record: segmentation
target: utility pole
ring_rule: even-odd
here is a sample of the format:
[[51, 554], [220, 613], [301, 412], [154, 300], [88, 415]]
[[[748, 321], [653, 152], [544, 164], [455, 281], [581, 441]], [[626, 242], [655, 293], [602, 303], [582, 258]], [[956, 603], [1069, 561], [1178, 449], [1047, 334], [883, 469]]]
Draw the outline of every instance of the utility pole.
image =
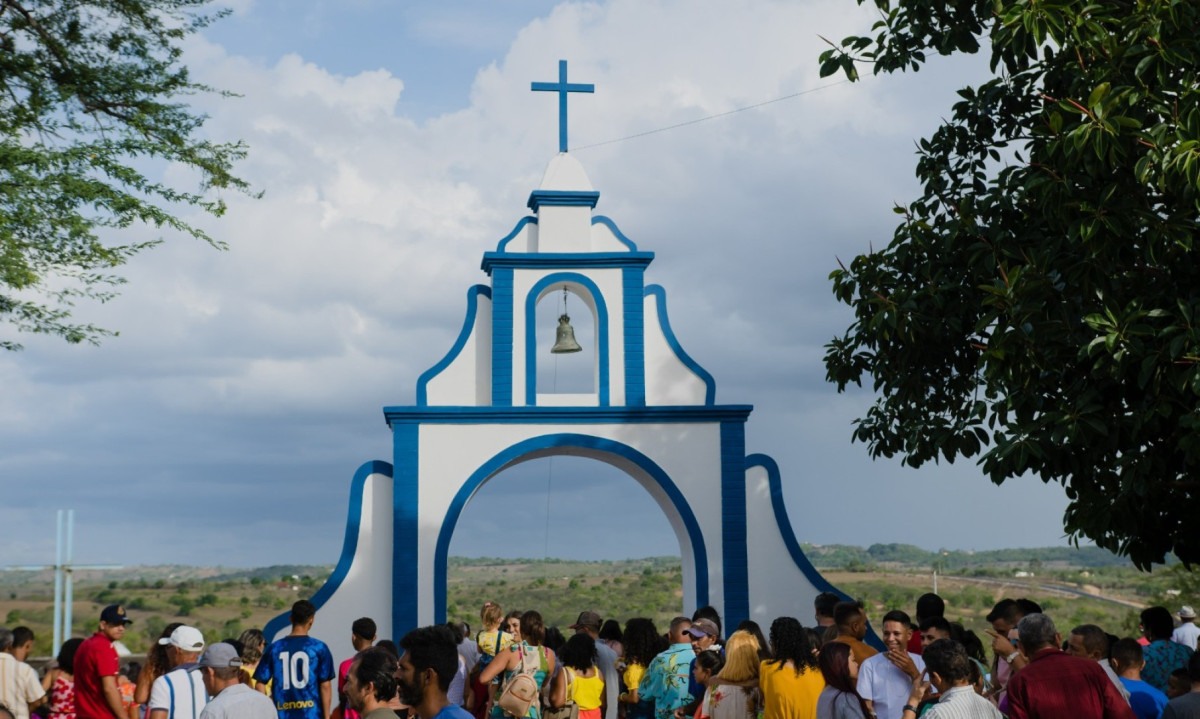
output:
[[72, 633], [73, 611], [73, 572], [76, 567], [90, 569], [119, 569], [122, 565], [105, 565], [101, 564], [73, 565], [73, 543], [74, 509], [64, 510], [59, 509], [56, 515], [56, 542], [55, 561], [53, 565], [32, 565], [0, 567], [0, 569], [35, 571], [54, 569], [54, 606], [52, 655], [56, 655], [67, 637]]

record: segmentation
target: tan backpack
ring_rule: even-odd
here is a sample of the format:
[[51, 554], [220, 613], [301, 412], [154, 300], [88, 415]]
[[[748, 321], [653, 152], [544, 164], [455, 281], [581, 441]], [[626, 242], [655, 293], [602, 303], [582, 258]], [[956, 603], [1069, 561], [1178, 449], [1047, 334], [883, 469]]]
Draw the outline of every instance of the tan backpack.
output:
[[521, 666], [506, 682], [495, 704], [500, 707], [504, 714], [515, 719], [522, 719], [528, 715], [532, 706], [539, 700], [539, 688], [533, 675], [541, 665], [541, 647], [538, 647], [532, 658], [526, 654], [522, 645], [513, 645], [521, 658]]

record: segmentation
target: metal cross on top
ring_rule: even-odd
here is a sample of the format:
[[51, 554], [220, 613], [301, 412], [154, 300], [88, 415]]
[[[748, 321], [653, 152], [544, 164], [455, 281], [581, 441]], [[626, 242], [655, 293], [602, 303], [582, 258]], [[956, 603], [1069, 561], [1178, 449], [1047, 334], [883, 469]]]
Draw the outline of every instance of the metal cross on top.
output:
[[567, 83], [567, 60], [559, 60], [559, 77], [557, 83], [543, 82], [532, 82], [530, 91], [549, 91], [559, 93], [559, 151], [564, 153], [568, 151], [567, 130], [567, 94], [571, 92], [594, 93], [594, 84]]

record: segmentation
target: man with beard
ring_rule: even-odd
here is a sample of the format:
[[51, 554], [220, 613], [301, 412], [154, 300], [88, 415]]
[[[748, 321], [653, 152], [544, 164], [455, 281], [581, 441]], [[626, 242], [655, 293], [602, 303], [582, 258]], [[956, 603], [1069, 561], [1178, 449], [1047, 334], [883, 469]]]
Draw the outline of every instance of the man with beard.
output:
[[915, 679], [924, 672], [925, 666], [921, 656], [911, 653], [907, 649], [912, 632], [910, 616], [900, 610], [893, 610], [884, 615], [882, 625], [882, 637], [887, 652], [872, 656], [862, 663], [857, 681], [857, 691], [879, 719], [901, 719]]
[[380, 648], [367, 648], [359, 653], [353, 660], [347, 672], [344, 688], [345, 698], [350, 708], [364, 719], [397, 719], [397, 715], [388, 705], [389, 701], [397, 695], [397, 662], [388, 651]]
[[[412, 709], [422, 719], [473, 719], [470, 713], [449, 701], [448, 688], [458, 668], [457, 641], [445, 625], [421, 627], [410, 632], [401, 639], [400, 646], [405, 651], [399, 661], [395, 675], [401, 702]], [[363, 709], [364, 719], [392, 719], [389, 717], [372, 717]]]

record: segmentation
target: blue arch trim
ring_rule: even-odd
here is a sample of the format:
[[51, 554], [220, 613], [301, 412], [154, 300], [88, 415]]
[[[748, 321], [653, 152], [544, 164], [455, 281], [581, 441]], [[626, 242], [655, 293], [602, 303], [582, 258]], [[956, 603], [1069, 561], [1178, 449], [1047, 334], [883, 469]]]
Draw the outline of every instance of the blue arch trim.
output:
[[497, 246], [497, 252], [505, 252], [508, 243], [516, 237], [524, 229], [527, 224], [538, 224], [538, 219], [533, 216], [527, 216], [520, 219], [510, 233], [500, 240]]
[[492, 405], [497, 406], [512, 406], [514, 337], [513, 329], [514, 311], [514, 274], [512, 268], [498, 269], [493, 275], [492, 340]]
[[747, 538], [748, 527], [745, 476], [745, 422], [726, 422], [721, 422], [720, 431], [721, 501], [724, 617], [731, 627], [750, 617], [750, 601]]
[[667, 342], [681, 362], [699, 377], [704, 383], [706, 388], [705, 399], [705, 406], [712, 406], [715, 402], [716, 383], [713, 376], [693, 359], [688, 354], [679, 343], [670, 325], [666, 305], [666, 296], [664, 288], [659, 285], [647, 285], [645, 289], [645, 295], [655, 297], [659, 322]]
[[526, 296], [525, 307], [525, 342], [526, 406], [536, 406], [537, 353], [536, 340], [536, 305], [539, 294], [550, 285], [572, 282], [580, 284], [590, 292], [596, 307], [596, 320], [598, 340], [597, 350], [599, 366], [598, 389], [598, 402], [600, 406], [609, 406], [610, 389], [609, 380], [609, 341], [608, 310], [603, 296], [596, 284], [585, 275], [573, 272], [560, 272], [545, 276], [535, 284]]
[[447, 584], [447, 561], [450, 543], [454, 530], [464, 508], [471, 497], [489, 478], [523, 456], [542, 450], [567, 447], [590, 449], [617, 456], [630, 461], [648, 474], [664, 491], [682, 519], [692, 546], [695, 565], [696, 599], [697, 607], [709, 604], [709, 584], [707, 552], [699, 525], [683, 494], [666, 473], [651, 459], [632, 447], [616, 441], [587, 435], [566, 433], [545, 435], [524, 440], [505, 449], [487, 461], [470, 476], [456, 494], [441, 525], [434, 557], [434, 623], [446, 622]]
[[490, 276], [497, 268], [519, 268], [523, 269], [542, 268], [559, 269], [568, 268], [577, 269], [618, 268], [635, 267], [643, 270], [655, 257], [654, 252], [635, 252], [620, 251], [616, 252], [485, 252], [481, 261], [480, 268]]
[[644, 269], [639, 268], [625, 267], [622, 271], [623, 340], [625, 396], [624, 404], [628, 406], [646, 406], [644, 335]]
[[[774, 459], [765, 454], [752, 454], [745, 457], [745, 467], [747, 471], [754, 467], [763, 467], [767, 472], [771, 503], [777, 525], [786, 547], [793, 561], [814, 587], [823, 592], [832, 592], [846, 601], [855, 601], [850, 596], [833, 585], [818, 571], [804, 553], [795, 535], [784, 501], [780, 471]], [[884, 651], [884, 645], [873, 629], [869, 627], [866, 641], [880, 651]]]
[[606, 216], [602, 215], [597, 215], [592, 217], [591, 225], [602, 224], [611, 230], [617, 239], [631, 251], [637, 251], [637, 247], [635, 243], [622, 233], [613, 220]]
[[[340, 587], [348, 573], [356, 553], [359, 533], [362, 517], [362, 505], [365, 482], [370, 475], [379, 474], [393, 478], [393, 466], [389, 463], [373, 459], [361, 465], [355, 473], [351, 482], [348, 514], [342, 552], [338, 562], [331, 576], [310, 599], [319, 610]], [[283, 629], [290, 626], [290, 611], [273, 617], [262, 630], [270, 642]]]
[[532, 191], [526, 205], [535, 212], [542, 206], [582, 206], [590, 208], [595, 208], [601, 194], [597, 191], [567, 190], [539, 190]]
[[474, 285], [467, 291], [467, 313], [461, 330], [453, 346], [439, 362], [420, 375], [417, 385], [416, 400], [418, 406], [427, 406], [427, 395], [426, 388], [428, 383], [450, 365], [458, 357], [474, 329], [478, 304], [478, 298], [481, 294], [491, 300], [491, 288], [483, 285]]
[[390, 406], [382, 408], [388, 426], [396, 427], [411, 423], [472, 425], [489, 424], [585, 424], [608, 423], [640, 424], [651, 423], [704, 423], [738, 421], [744, 422], [753, 409], [753, 405], [626, 406], [597, 407], [593, 406], [550, 406], [544, 407], [522, 406], [434, 406], [430, 407]]

